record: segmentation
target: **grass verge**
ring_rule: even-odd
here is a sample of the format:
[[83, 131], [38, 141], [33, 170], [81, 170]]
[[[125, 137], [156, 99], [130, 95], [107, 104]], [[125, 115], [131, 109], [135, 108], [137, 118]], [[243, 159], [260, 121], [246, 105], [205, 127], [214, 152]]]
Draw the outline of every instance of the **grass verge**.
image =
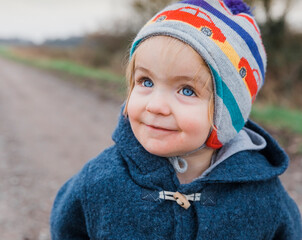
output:
[[125, 78], [112, 72], [107, 70], [97, 69], [81, 65], [71, 61], [62, 59], [56, 60], [52, 59], [34, 58], [30, 58], [19, 55], [15, 53], [12, 49], [0, 45], [0, 55], [7, 58], [45, 69], [57, 70], [80, 77], [97, 79], [98, 80], [106, 82], [110, 82], [120, 84], [122, 85], [125, 84]]
[[292, 132], [302, 135], [302, 111], [294, 110], [289, 109], [277, 106], [260, 104], [255, 104], [252, 109], [251, 118], [267, 126], [271, 126], [275, 128], [282, 129], [287, 129], [291, 131]]

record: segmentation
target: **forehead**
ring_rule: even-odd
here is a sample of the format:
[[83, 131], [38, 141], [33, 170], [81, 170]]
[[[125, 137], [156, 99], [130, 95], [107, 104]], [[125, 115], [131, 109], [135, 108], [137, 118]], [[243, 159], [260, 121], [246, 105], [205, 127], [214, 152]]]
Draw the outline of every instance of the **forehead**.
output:
[[165, 36], [156, 36], [148, 39], [141, 43], [135, 53], [135, 68], [144, 68], [157, 73], [163, 73], [171, 75], [183, 75], [190, 76], [194, 77], [198, 72], [205, 72], [209, 73], [208, 68], [199, 54], [188, 45], [174, 38]]

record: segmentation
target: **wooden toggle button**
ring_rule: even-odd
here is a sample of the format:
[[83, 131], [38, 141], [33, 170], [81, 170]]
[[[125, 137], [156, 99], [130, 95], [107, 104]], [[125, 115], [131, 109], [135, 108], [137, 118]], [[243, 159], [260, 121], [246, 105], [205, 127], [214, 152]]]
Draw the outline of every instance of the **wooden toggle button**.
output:
[[189, 208], [191, 204], [190, 203], [185, 196], [178, 192], [175, 192], [173, 196], [177, 203], [182, 207], [186, 209], [188, 209]]

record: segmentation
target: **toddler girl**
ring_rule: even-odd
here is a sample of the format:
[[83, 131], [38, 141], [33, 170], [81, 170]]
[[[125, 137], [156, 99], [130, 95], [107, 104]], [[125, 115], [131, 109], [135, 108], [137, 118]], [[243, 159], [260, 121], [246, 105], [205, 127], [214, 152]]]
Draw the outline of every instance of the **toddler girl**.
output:
[[127, 73], [129, 84], [129, 93], [113, 137], [115, 144], [85, 165], [83, 169], [62, 187], [55, 200], [51, 217], [51, 232], [53, 240], [86, 239], [227, 239], [276, 239], [301, 240], [301, 218], [297, 206], [284, 189], [278, 177], [288, 166], [288, 157], [270, 135], [257, 125], [248, 120], [252, 103], [263, 83], [266, 66], [266, 56], [259, 30], [247, 5], [240, 1], [200, 0], [186, 0], [171, 5], [152, 18], [139, 32], [132, 45]]

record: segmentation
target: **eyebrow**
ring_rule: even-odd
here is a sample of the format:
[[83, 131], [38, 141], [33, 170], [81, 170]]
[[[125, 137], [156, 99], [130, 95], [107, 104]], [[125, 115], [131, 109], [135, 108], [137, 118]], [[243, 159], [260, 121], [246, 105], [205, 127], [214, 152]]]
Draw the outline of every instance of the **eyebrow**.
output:
[[[182, 81], [185, 80], [189, 82], [192, 82], [196, 80], [201, 80], [202, 82], [202, 79], [195, 74], [194, 76], [180, 75], [175, 76], [170, 80], [176, 81], [174, 80], [178, 81]], [[135, 73], [135, 72], [139, 70], [145, 72], [150, 75], [152, 76], [150, 77], [154, 76], [154, 74], [146, 68], [141, 66], [139, 66], [134, 68], [134, 75]]]
[[148, 72], [146, 73], [151, 74], [151, 72], [146, 68], [139, 66], [134, 68], [134, 73], [138, 70], [140, 70], [144, 72]]

